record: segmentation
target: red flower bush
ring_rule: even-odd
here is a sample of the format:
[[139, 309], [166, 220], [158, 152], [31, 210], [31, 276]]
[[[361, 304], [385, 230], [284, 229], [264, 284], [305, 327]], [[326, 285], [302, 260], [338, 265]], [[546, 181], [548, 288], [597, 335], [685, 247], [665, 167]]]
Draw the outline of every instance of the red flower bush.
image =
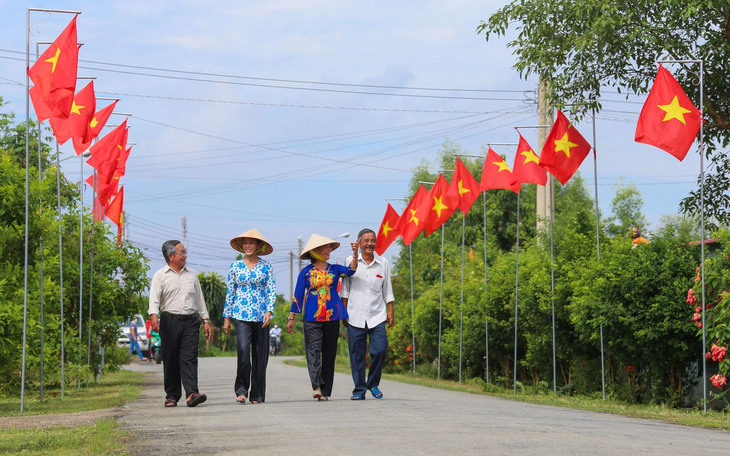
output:
[[721, 374], [716, 374], [710, 378], [713, 385], [714, 386], [718, 388], [722, 388], [726, 385], [727, 381], [726, 376]]

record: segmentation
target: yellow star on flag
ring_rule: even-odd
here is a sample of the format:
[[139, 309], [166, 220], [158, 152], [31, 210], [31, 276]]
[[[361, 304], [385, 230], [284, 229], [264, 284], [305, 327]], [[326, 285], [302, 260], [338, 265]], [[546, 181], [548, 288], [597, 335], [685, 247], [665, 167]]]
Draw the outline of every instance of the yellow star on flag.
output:
[[443, 209], [449, 209], [447, 208], [449, 207], [442, 203], [443, 196], [439, 197], [434, 197], [434, 205], [432, 208], [432, 210], [436, 211], [438, 217], [441, 217], [441, 213]]
[[506, 162], [507, 161], [502, 160], [502, 161], [493, 162], [493, 164], [498, 166], [499, 168], [497, 172], [501, 172], [505, 170], [512, 172], [511, 171], [509, 167]]
[[84, 106], [80, 106], [75, 103], [73, 100], [72, 105], [70, 112], [71, 114], [75, 114], [73, 113], [80, 115], [80, 110], [87, 108]]
[[539, 156], [538, 158], [532, 149], [526, 151], [520, 152], [520, 155], [523, 155], [525, 158], [523, 164], [526, 164], [532, 162], [539, 164]]
[[388, 237], [388, 233], [393, 230], [393, 228], [389, 226], [389, 222], [387, 219], [384, 225], [383, 224], [382, 232], [383, 236]]
[[470, 189], [463, 187], [463, 180], [460, 179], [458, 182], [458, 191], [460, 196], [462, 196], [466, 193], [471, 191]]
[[61, 52], [60, 48], [57, 48], [54, 57], [52, 57], [44, 61], [47, 62], [52, 63], [52, 68], [51, 73], [55, 72], [55, 71], [60, 53]]
[[409, 221], [409, 222], [414, 222], [417, 227], [419, 223], [419, 219], [416, 217], [417, 209], [410, 209], [411, 213], [411, 217]]
[[570, 149], [579, 145], [571, 142], [570, 143], [568, 136], [568, 132], [566, 132], [560, 140], [554, 140], [555, 146], [555, 150], [556, 152], [560, 151], [564, 153], [570, 159]]
[[672, 119], [676, 119], [686, 125], [686, 122], [684, 118], [684, 114], [692, 112], [688, 110], [681, 106], [678, 101], [678, 97], [675, 95], [671, 103], [667, 105], [656, 105], [666, 113], [663, 121], [665, 122]]
[[90, 127], [93, 128], [95, 128], [98, 124], [99, 123], [95, 116], [93, 117], [90, 123]]

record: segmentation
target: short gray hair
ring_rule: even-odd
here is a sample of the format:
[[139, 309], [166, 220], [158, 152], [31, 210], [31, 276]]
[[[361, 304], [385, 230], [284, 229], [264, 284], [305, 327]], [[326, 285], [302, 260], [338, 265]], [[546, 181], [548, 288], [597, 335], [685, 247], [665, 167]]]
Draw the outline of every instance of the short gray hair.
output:
[[170, 264], [169, 263], [170, 259], [170, 255], [171, 255], [176, 253], [176, 246], [182, 242], [178, 240], [169, 240], [164, 242], [162, 246], [162, 253], [165, 259], [166, 263]]

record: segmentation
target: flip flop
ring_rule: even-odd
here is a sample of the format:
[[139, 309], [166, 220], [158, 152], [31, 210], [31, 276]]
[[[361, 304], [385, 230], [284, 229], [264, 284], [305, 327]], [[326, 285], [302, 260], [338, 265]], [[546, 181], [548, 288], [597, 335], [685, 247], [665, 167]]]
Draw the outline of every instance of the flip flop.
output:
[[364, 400], [366, 399], [365, 394], [354, 394], [351, 396], [351, 400]]
[[372, 396], [377, 399], [381, 399], [383, 398], [383, 394], [379, 389], [378, 387], [374, 387], [370, 389]]
[[176, 407], [177, 405], [177, 400], [176, 400], [173, 398], [167, 398], [164, 404], [165, 407]]
[[236, 402], [241, 403], [241, 404], [245, 403], [247, 399], [245, 395], [240, 395], [236, 398]]
[[329, 397], [327, 396], [320, 396], [318, 399], [318, 401], [328, 401]]

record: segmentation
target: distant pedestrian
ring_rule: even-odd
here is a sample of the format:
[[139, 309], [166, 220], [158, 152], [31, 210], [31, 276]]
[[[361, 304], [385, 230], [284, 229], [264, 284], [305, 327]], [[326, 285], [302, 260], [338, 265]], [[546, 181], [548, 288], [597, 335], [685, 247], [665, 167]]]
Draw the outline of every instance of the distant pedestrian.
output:
[[130, 354], [133, 354], [136, 349], [140, 361], [147, 361], [148, 357], [144, 357], [140, 346], [138, 343], [139, 339], [139, 335], [137, 330], [136, 321], [136, 316], [133, 316], [130, 320], [129, 328], [130, 332], [129, 341], [130, 339]]
[[278, 326], [278, 324], [274, 324], [274, 329], [273, 327], [270, 331], [270, 337], [274, 338], [274, 355], [278, 355], [280, 351], [281, 339], [282, 330]]
[[205, 339], [209, 341], [211, 334], [208, 313], [198, 278], [194, 270], [186, 267], [187, 251], [179, 240], [169, 240], [162, 245], [162, 252], [167, 264], [154, 274], [150, 288], [149, 305], [148, 312], [152, 321], [151, 329], [159, 333], [161, 338], [164, 376], [164, 386], [166, 393], [165, 407], [175, 407], [182, 396], [181, 381], [186, 391], [186, 400], [188, 407], [194, 407], [206, 401], [207, 396], [198, 392], [198, 352], [200, 325], [200, 319], [204, 322]]
[[303, 313], [304, 338], [308, 370], [315, 400], [326, 401], [331, 395], [333, 386], [335, 363], [339, 333], [339, 320], [347, 318], [347, 311], [337, 292], [340, 277], [348, 277], [355, 273], [357, 267], [358, 243], [351, 243], [353, 259], [349, 267], [341, 265], [328, 263], [331, 252], [339, 247], [340, 243], [320, 235], [312, 234], [299, 258], [311, 260], [311, 264], [303, 268], [298, 277], [286, 329], [289, 334], [293, 334], [294, 315]]
[[[375, 231], [363, 228], [358, 235], [358, 240], [362, 253], [356, 273], [350, 277], [343, 279], [341, 296], [350, 317], [344, 322], [347, 326], [350, 362], [354, 386], [351, 400], [364, 400], [366, 392], [370, 391], [374, 398], [380, 399], [384, 396], [379, 387], [388, 345], [385, 323], [391, 328], [394, 324], [394, 297], [392, 289], [389, 264], [386, 258], [374, 254], [377, 242]], [[368, 378], [365, 378], [367, 346], [369, 338], [370, 368]], [[349, 257], [346, 262], [352, 261]]]
[[225, 304], [223, 312], [225, 333], [230, 334], [231, 319], [236, 331], [238, 363], [234, 389], [237, 403], [245, 403], [248, 398], [252, 404], [257, 404], [265, 401], [266, 379], [266, 371], [269, 353], [269, 323], [274, 314], [276, 298], [276, 287], [272, 265], [259, 257], [273, 253], [272, 245], [256, 230], [252, 229], [232, 239], [229, 244], [236, 250], [244, 254], [243, 258], [232, 263], [229, 270]]
[[638, 227], [634, 225], [633, 224], [631, 228], [632, 230], [632, 249], [637, 247], [638, 245], [645, 244], [649, 244], [649, 241], [643, 237], [642, 236], [640, 231]]

